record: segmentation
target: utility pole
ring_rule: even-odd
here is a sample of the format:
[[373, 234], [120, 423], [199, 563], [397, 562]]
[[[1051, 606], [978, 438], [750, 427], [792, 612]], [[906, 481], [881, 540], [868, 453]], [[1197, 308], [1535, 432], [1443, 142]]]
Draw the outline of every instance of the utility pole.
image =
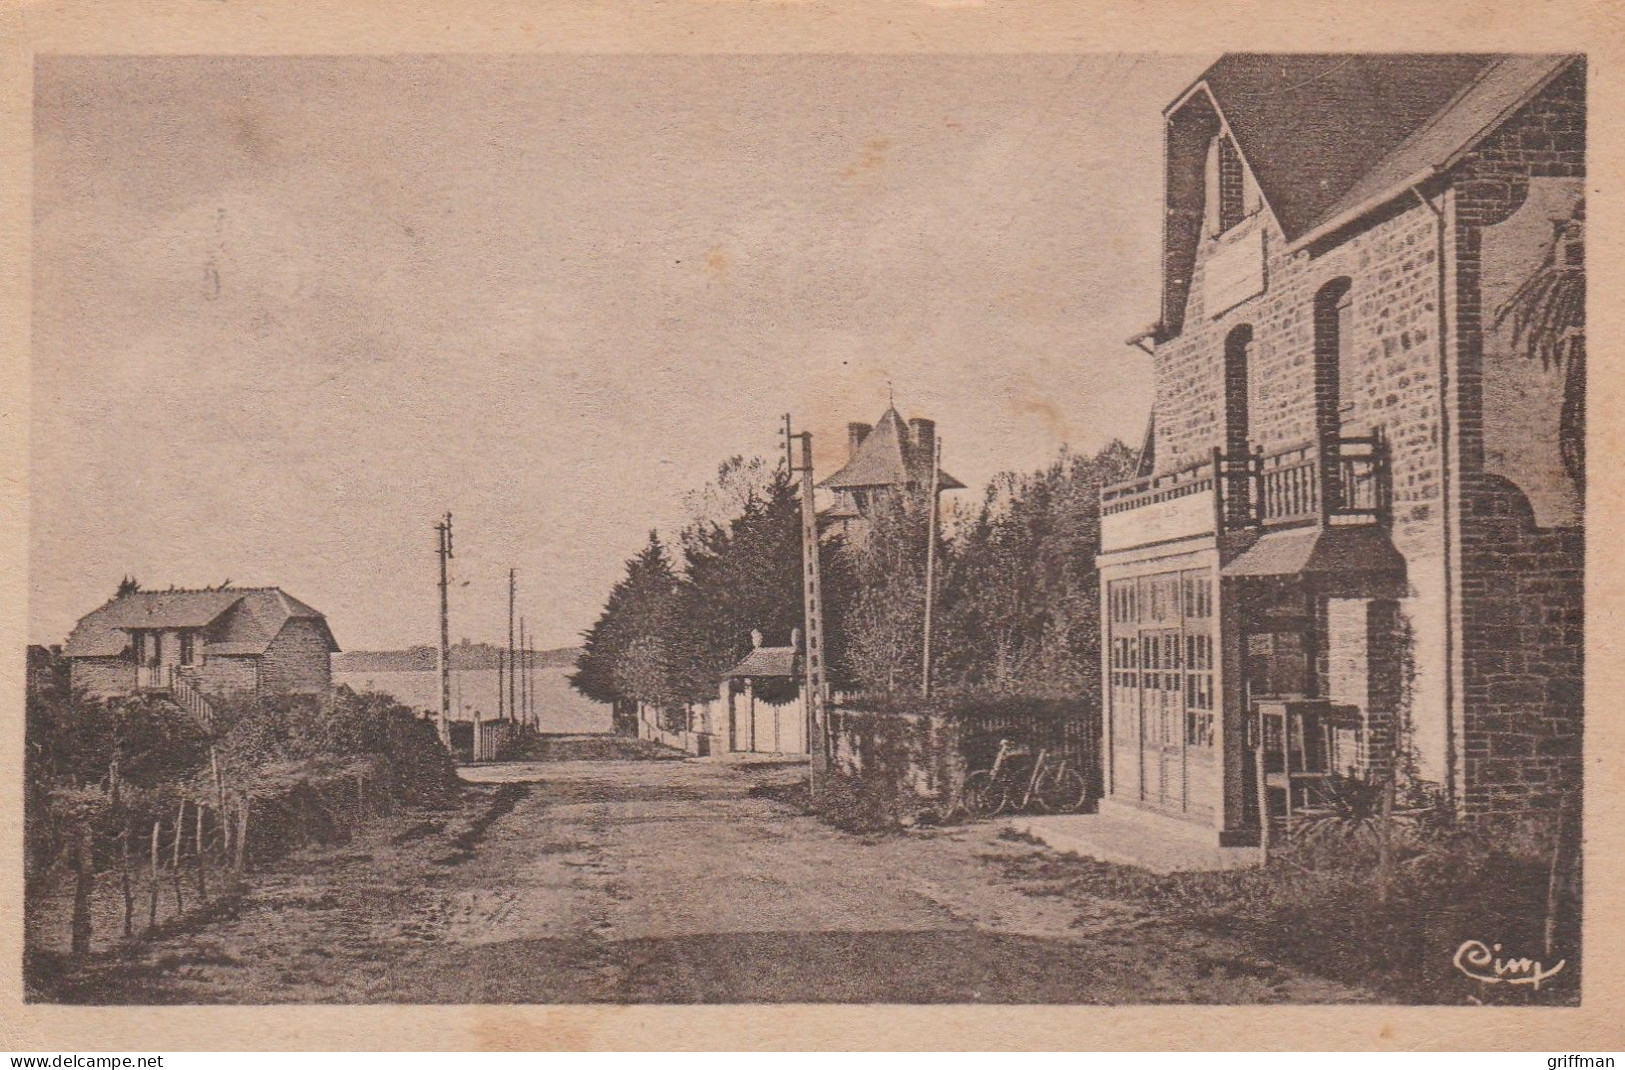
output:
[[515, 668], [517, 664], [515, 657], [515, 608], [516, 586], [516, 570], [510, 567], [508, 610], [508, 710], [511, 715], [516, 709]]
[[519, 624], [519, 649], [521, 661], [520, 692], [520, 704], [517, 719], [521, 724], [528, 724], [530, 714], [529, 691], [529, 665], [525, 618], [521, 616]]
[[441, 697], [438, 732], [442, 744], [450, 749], [449, 725], [451, 704], [449, 633], [448, 562], [453, 555], [452, 532], [452, 515], [449, 511], [444, 514], [442, 522], [436, 525], [438, 536], [439, 580], [439, 634], [438, 667], [440, 679]]
[[[823, 626], [821, 576], [812, 453], [812, 436], [810, 432], [792, 433], [791, 417], [787, 413], [783, 419], [788, 472], [801, 475], [801, 494], [805, 648], [803, 655], [805, 684], [806, 740], [810, 757], [809, 796], [816, 799], [830, 759], [827, 708], [827, 685]], [[801, 445], [799, 466], [796, 462], [793, 441], [799, 437]]]
[[930, 697], [932, 685], [932, 627], [935, 556], [936, 552], [940, 486], [941, 442], [939, 438], [934, 441], [935, 447], [931, 472], [925, 593], [921, 693], [923, 697]]
[[526, 663], [527, 669], [529, 704], [529, 716], [533, 727], [539, 732], [540, 728], [539, 717], [539, 709], [536, 703], [534, 631], [527, 633]]

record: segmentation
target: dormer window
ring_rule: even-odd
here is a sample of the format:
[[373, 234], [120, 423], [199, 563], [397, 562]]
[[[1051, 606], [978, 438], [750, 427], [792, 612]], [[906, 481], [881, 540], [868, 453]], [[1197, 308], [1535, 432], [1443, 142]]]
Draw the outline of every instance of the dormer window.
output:
[[1210, 142], [1207, 166], [1208, 215], [1211, 233], [1216, 236], [1225, 233], [1242, 222], [1247, 215], [1244, 171], [1240, 156], [1232, 138], [1226, 133], [1221, 133]]

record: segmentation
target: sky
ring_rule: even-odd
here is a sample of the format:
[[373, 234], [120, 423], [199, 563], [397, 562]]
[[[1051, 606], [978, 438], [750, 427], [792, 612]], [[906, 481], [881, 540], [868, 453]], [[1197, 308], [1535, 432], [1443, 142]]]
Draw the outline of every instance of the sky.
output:
[[324, 611], [344, 649], [394, 648], [437, 638], [436, 520], [454, 513], [452, 638], [506, 638], [506, 570], [518, 569], [519, 605], [542, 647], [573, 645], [652, 528], [674, 533], [686, 520], [684, 500], [731, 454], [778, 456], [783, 413], [813, 434], [820, 477], [845, 461], [847, 421], [874, 421], [893, 392], [901, 414], [936, 419], [946, 468], [976, 491], [996, 473], [1142, 436], [1152, 394], [1148, 359], [1124, 340], [1157, 317], [1162, 108], [1212, 61], [1206, 56], [459, 56], [359, 57], [41, 57], [36, 68], [30, 536], [30, 642], [57, 643], [128, 574], [149, 586], [277, 585]]

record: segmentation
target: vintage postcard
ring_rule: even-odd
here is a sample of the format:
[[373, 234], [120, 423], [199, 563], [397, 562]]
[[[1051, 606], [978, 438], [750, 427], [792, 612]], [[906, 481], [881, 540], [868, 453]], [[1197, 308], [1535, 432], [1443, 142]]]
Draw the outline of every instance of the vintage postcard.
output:
[[58, 1047], [1195, 1046], [1618, 1047], [1610, 903], [1609, 625], [1612, 364], [1588, 360], [1588, 310], [1605, 303], [1617, 31], [1592, 6], [1488, 7], [1476, 32], [1445, 4], [1329, 18], [1330, 7], [1108, 9], [825, 5], [519, 6], [422, 16], [364, 4], [343, 8], [130, 7], [17, 8], [8, 94], [17, 261], [15, 450], [16, 610], [6, 716], [19, 808], [6, 873], [17, 946], [6, 982], [21, 1035]]

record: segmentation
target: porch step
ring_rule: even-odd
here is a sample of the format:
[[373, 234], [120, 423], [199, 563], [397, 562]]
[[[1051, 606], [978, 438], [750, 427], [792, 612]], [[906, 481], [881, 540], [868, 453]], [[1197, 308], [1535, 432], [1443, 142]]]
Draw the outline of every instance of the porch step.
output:
[[1103, 799], [1097, 814], [1062, 815], [1016, 818], [1011, 821], [1012, 828], [1035, 837], [1056, 851], [1094, 858], [1105, 862], [1147, 869], [1160, 874], [1245, 868], [1259, 864], [1256, 847], [1219, 847], [1215, 830]]

